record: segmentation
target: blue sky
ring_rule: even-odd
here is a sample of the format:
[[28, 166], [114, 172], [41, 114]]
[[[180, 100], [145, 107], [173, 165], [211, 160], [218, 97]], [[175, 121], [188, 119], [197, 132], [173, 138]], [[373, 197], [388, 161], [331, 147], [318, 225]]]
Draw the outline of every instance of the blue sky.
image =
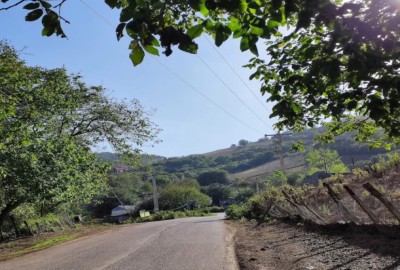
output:
[[[118, 42], [115, 36], [115, 27], [118, 23], [119, 14], [117, 10], [111, 10], [104, 2], [96, 0], [83, 0], [90, 8], [85, 5], [79, 0], [68, 0], [64, 6], [61, 14], [72, 23], [63, 27], [69, 39], [41, 37], [41, 22], [25, 22], [24, 18], [27, 12], [20, 7], [0, 12], [1, 39], [6, 39], [18, 50], [23, 49], [23, 57], [29, 65], [36, 65], [48, 68], [65, 67], [70, 73], [80, 73], [87, 84], [103, 86], [110, 90], [110, 95], [118, 99], [138, 99], [147, 110], [156, 110], [151, 118], [162, 130], [158, 137], [163, 141], [153, 147], [149, 144], [142, 148], [144, 152], [169, 157], [203, 153], [228, 147], [242, 139], [254, 141], [272, 132], [273, 121], [268, 118], [272, 105], [265, 103], [266, 97], [262, 97], [259, 91], [260, 85], [259, 81], [248, 81], [251, 71], [241, 67], [253, 56], [249, 53], [241, 53], [237, 40], [231, 40], [217, 49], [223, 59], [204, 37], [198, 38], [199, 50], [197, 56], [181, 52], [176, 47], [172, 56], [166, 57], [162, 55], [158, 57], [147, 56], [142, 64], [134, 68], [130, 62], [128, 46], [130, 39], [126, 37]], [[228, 62], [246, 83], [247, 88], [224, 62], [223, 57]], [[191, 88], [196, 89], [220, 106], [222, 110]], [[228, 90], [226, 85], [251, 109], [253, 113]], [[103, 147], [97, 147], [97, 151], [108, 150]], [[257, 96], [258, 100], [249, 91], [248, 87]], [[183, 80], [176, 77], [171, 71], [179, 75]], [[263, 106], [260, 100], [268, 107]]]

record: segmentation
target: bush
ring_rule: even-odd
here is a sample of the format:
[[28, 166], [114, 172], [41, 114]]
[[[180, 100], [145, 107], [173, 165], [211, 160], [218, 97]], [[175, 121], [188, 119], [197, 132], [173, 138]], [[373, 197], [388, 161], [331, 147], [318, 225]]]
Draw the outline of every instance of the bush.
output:
[[220, 213], [225, 211], [226, 210], [222, 207], [216, 206], [211, 206], [209, 207], [205, 207], [197, 210], [204, 213]]
[[228, 219], [235, 220], [243, 219], [244, 218], [249, 219], [249, 218], [251, 215], [250, 208], [250, 204], [246, 203], [246, 204], [239, 205], [237, 204], [233, 204], [228, 207], [226, 211], [226, 215]]
[[165, 210], [181, 208], [181, 207], [190, 206], [191, 208], [196, 207], [201, 207], [206, 206], [211, 204], [211, 198], [204, 194], [199, 190], [193, 187], [187, 186], [170, 186], [161, 191], [159, 201], [160, 207]]
[[179, 218], [192, 217], [197, 217], [206, 216], [210, 215], [206, 212], [199, 210], [195, 210], [191, 211], [159, 211], [150, 216], [136, 219], [135, 221], [138, 222], [144, 222], [157, 221], [173, 219]]

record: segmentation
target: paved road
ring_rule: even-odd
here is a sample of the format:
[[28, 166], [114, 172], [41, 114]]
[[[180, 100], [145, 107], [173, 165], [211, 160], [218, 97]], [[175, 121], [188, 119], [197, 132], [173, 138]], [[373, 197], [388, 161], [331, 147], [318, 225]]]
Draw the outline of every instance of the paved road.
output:
[[218, 214], [218, 216], [212, 217], [190, 218], [121, 226], [102, 233], [86, 237], [45, 250], [26, 255], [22, 257], [0, 263], [0, 270], [54, 270], [58, 269], [73, 270], [87, 269], [94, 270], [125, 270], [129, 269], [136, 270], [199, 270], [203, 269], [212, 270], [238, 270], [233, 245], [232, 235], [223, 221], [224, 214]]

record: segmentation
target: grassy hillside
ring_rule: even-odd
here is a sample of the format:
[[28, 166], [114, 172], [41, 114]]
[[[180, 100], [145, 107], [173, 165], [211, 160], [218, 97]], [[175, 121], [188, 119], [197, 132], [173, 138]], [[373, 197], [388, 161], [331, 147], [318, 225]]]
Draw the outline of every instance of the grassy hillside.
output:
[[[212, 170], [220, 170], [227, 171], [232, 179], [243, 179], [254, 178], [260, 176], [266, 176], [280, 169], [280, 164], [279, 155], [277, 152], [277, 138], [263, 138], [255, 142], [250, 142], [243, 140], [237, 144], [232, 144], [230, 148], [221, 149], [198, 155], [192, 155], [183, 157], [165, 158], [158, 156], [144, 157], [143, 162], [145, 166], [151, 166], [158, 174], [173, 175], [179, 178], [184, 176], [195, 177], [201, 173]], [[316, 129], [283, 136], [284, 167], [287, 172], [302, 171], [307, 171], [306, 156], [307, 152], [311, 149], [321, 147], [319, 143], [313, 139], [322, 132], [322, 129]], [[350, 135], [344, 135], [337, 138], [335, 142], [324, 146], [330, 149], [337, 151], [341, 159], [348, 167], [352, 168], [354, 164], [360, 166], [366, 163], [373, 157], [379, 154], [387, 153], [384, 149], [369, 149], [367, 145], [354, 142]], [[291, 151], [291, 145], [299, 140], [302, 140], [305, 148], [304, 152], [297, 152]], [[117, 159], [113, 153], [99, 153], [100, 158], [113, 163], [117, 163]]]

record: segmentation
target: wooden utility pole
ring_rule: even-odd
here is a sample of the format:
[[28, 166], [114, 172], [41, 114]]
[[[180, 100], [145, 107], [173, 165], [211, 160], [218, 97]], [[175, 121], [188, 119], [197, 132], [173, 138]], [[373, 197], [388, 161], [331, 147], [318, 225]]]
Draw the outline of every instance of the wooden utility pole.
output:
[[160, 211], [159, 210], [159, 206], [158, 197], [157, 186], [155, 178], [154, 179], [153, 175], [150, 175], [152, 181], [153, 189], [153, 196], [154, 212]]
[[283, 145], [283, 136], [286, 135], [290, 135], [293, 133], [288, 133], [282, 134], [280, 131], [276, 134], [265, 134], [265, 137], [272, 136], [270, 137], [275, 137], [274, 144], [275, 142], [276, 148], [276, 152], [279, 156], [280, 160], [280, 168], [282, 172], [285, 172], [284, 158]]

